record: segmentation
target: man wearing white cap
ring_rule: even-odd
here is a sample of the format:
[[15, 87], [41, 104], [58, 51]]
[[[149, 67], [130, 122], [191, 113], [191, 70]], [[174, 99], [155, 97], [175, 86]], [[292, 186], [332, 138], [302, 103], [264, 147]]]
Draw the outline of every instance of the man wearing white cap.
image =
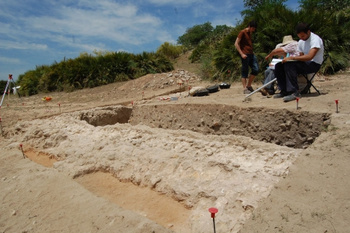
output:
[[297, 78], [298, 74], [306, 74], [313, 73], [317, 72], [320, 68], [323, 61], [324, 51], [324, 47], [322, 39], [317, 35], [311, 32], [308, 25], [304, 23], [299, 23], [296, 27], [296, 32], [300, 40], [298, 42], [298, 50], [301, 55], [292, 57], [292, 56], [284, 58], [281, 63], [277, 63], [275, 67], [275, 73], [277, 80], [278, 85], [281, 92], [275, 95], [274, 98], [279, 98], [283, 97], [284, 102], [291, 101], [301, 97], [299, 90], [298, 82]]

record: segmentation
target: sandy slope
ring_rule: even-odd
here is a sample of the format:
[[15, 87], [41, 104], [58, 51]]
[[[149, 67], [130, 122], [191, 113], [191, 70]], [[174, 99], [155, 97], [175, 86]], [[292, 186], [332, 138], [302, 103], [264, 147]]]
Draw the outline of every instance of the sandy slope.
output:
[[[234, 84], [230, 89], [222, 90], [207, 97], [187, 97], [189, 86], [205, 86], [209, 84], [199, 82], [195, 75], [182, 71], [169, 74], [149, 75], [138, 80], [70, 93], [54, 93], [50, 102], [42, 102], [43, 95], [21, 98], [9, 97], [0, 111], [3, 134], [1, 138], [0, 189], [0, 232], [209, 232], [213, 230], [208, 208], [214, 206], [219, 209], [216, 219], [217, 232], [348, 232], [350, 216], [350, 186], [348, 165], [350, 161], [349, 140], [350, 114], [348, 85], [348, 73], [327, 78], [324, 82], [316, 81], [316, 85], [324, 94], [320, 96], [311, 94], [300, 99], [298, 111], [295, 103], [284, 103], [280, 100], [263, 97], [258, 93], [247, 102], [242, 101], [244, 96], [239, 84]], [[226, 105], [225, 111], [231, 118], [229, 107], [245, 112], [244, 118], [255, 122], [260, 118], [272, 127], [275, 123], [273, 114], [277, 109], [287, 114], [324, 113], [330, 114], [330, 121], [320, 123], [328, 125], [310, 146], [298, 149], [252, 139], [249, 135], [243, 135], [237, 125], [229, 128], [233, 134], [225, 134], [222, 120], [213, 106]], [[124, 105], [131, 108], [140, 109], [134, 122], [93, 126], [81, 117], [88, 112], [90, 116], [106, 109], [117, 109]], [[203, 105], [203, 113], [192, 112], [195, 106]], [[148, 106], [165, 106], [169, 108], [158, 107], [161, 111], [150, 111]], [[316, 122], [302, 127], [316, 131]], [[175, 115], [169, 109], [181, 109], [184, 114]], [[335, 113], [335, 99], [339, 99], [339, 113]], [[24, 159], [19, 144], [31, 159]], [[252, 135], [259, 132], [244, 126]], [[253, 127], [266, 129], [262, 122]], [[295, 137], [296, 131], [290, 131], [289, 138]], [[271, 113], [270, 118], [263, 110], [255, 111], [262, 108]], [[188, 106], [189, 115], [180, 106]], [[172, 102], [169, 98], [177, 96], [178, 100]]]

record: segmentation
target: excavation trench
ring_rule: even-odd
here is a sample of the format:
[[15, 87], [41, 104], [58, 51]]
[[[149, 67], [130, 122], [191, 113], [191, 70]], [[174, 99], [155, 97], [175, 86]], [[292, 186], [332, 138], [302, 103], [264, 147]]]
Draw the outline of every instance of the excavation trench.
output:
[[189, 130], [203, 134], [224, 135], [235, 135], [246, 136], [256, 140], [296, 148], [306, 148], [311, 145], [324, 129], [326, 129], [330, 122], [330, 115], [325, 113], [314, 113], [303, 111], [292, 112], [285, 109], [280, 110], [261, 108], [240, 108], [226, 105], [174, 104], [162, 105], [149, 105], [135, 106], [134, 108], [122, 107], [112, 107], [96, 109], [81, 113], [81, 120], [85, 120], [90, 124], [96, 126], [104, 126], [109, 124], [124, 123], [129, 123], [132, 125], [142, 124], [155, 128], [159, 128], [177, 130]]
[[[139, 105], [132, 107], [117, 106], [103, 107], [81, 111], [65, 116], [59, 116], [57, 121], [68, 122], [78, 121], [68, 131], [57, 125], [54, 135], [45, 133], [48, 127], [44, 121], [41, 129], [35, 127], [36, 135], [32, 142], [43, 143], [43, 148], [50, 146], [51, 151], [58, 151], [66, 157], [56, 163], [51, 159], [45, 162], [59, 170], [70, 174], [88, 190], [122, 207], [133, 211], [177, 232], [200, 232], [210, 227], [210, 223], [202, 213], [207, 206], [222, 201], [227, 204], [222, 206], [226, 213], [222, 218], [222, 232], [229, 232], [249, 217], [257, 202], [268, 194], [275, 183], [288, 173], [288, 168], [293, 162], [301, 149], [309, 147], [330, 123], [330, 114], [258, 108], [240, 108], [226, 105], [176, 104], [164, 104], [162, 105]], [[43, 154], [27, 151], [33, 154], [31, 160], [42, 159]], [[229, 216], [237, 216], [233, 222]], [[85, 122], [93, 126], [89, 128]], [[48, 125], [53, 126], [48, 119]]]

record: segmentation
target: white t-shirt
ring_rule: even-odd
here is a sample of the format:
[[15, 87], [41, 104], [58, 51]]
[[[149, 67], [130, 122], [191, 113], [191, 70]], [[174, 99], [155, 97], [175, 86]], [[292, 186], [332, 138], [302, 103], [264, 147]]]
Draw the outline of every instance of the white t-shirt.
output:
[[306, 54], [308, 54], [311, 49], [314, 48], [319, 48], [319, 50], [311, 61], [315, 62], [322, 65], [324, 53], [324, 48], [322, 39], [317, 35], [311, 32], [310, 35], [310, 36], [306, 41], [300, 40], [298, 42], [298, 50], [303, 53]]

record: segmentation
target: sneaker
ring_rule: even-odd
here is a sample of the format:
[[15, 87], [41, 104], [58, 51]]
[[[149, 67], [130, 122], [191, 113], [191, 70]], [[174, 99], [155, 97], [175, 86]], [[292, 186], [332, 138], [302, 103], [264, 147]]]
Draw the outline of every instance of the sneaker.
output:
[[301, 98], [301, 96], [299, 92], [296, 92], [292, 94], [284, 97], [283, 100], [285, 102], [287, 102], [295, 100], [298, 98]]
[[274, 95], [275, 94], [275, 90], [269, 89], [267, 91], [269, 95]]
[[250, 86], [249, 87], [245, 87], [251, 92], [253, 92], [255, 90]]
[[263, 87], [260, 91], [263, 96], [265, 96], [269, 95], [268, 91], [264, 88]]
[[243, 94], [250, 94], [252, 92], [246, 88], [245, 90], [244, 88]]
[[277, 98], [282, 98], [286, 95], [282, 92], [276, 94], [272, 97]]

